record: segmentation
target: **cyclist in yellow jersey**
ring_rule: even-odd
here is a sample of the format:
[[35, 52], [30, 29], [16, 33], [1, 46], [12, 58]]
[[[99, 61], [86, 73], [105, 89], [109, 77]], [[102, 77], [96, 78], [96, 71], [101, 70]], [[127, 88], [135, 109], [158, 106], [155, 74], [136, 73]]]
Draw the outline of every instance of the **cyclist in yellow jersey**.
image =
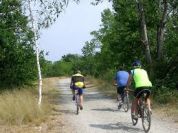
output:
[[137, 109], [136, 107], [139, 99], [141, 95], [144, 92], [142, 91], [146, 91], [147, 95], [147, 102], [146, 100], [149, 109], [151, 113], [150, 101], [150, 97], [149, 99], [151, 93], [150, 88], [152, 87], [152, 83], [150, 81], [147, 73], [146, 70], [142, 69], [141, 66], [141, 62], [138, 60], [137, 60], [132, 64], [134, 68], [134, 69], [130, 71], [129, 77], [127, 85], [127, 89], [129, 87], [132, 81], [133, 78], [135, 84], [135, 88], [134, 93], [135, 99], [133, 101], [133, 105], [131, 109], [132, 114], [137, 117], [136, 115]]
[[73, 96], [73, 100], [75, 100], [75, 92], [77, 89], [80, 97], [80, 108], [82, 111], [83, 107], [83, 88], [85, 88], [85, 81], [84, 77], [79, 70], [78, 70], [76, 74], [72, 75], [70, 86], [70, 87], [72, 91]]

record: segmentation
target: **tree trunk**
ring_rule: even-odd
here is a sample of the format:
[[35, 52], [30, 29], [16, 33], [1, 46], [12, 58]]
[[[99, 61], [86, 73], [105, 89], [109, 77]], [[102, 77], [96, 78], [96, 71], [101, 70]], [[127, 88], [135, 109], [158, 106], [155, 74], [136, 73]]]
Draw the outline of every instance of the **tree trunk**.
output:
[[164, 6], [162, 17], [158, 26], [157, 35], [157, 58], [159, 61], [163, 59], [163, 48], [164, 38], [165, 28], [166, 18], [167, 14], [168, 6], [167, 0], [163, 0]]
[[141, 30], [141, 36], [142, 42], [145, 48], [145, 55], [147, 63], [150, 64], [152, 63], [152, 59], [150, 51], [149, 40], [148, 42], [147, 28], [145, 18], [144, 9], [141, 1], [140, 0], [136, 0], [137, 5], [138, 9], [138, 13], [140, 18]]
[[29, 10], [31, 23], [32, 25], [32, 29], [34, 33], [34, 41], [36, 49], [36, 57], [37, 65], [38, 73], [38, 77], [39, 83], [38, 81], [39, 96], [38, 104], [41, 105], [42, 97], [42, 82], [41, 69], [39, 59], [39, 50], [37, 40], [37, 34], [36, 29], [34, 24], [34, 20], [31, 7], [31, 2], [32, 1], [28, 0]]

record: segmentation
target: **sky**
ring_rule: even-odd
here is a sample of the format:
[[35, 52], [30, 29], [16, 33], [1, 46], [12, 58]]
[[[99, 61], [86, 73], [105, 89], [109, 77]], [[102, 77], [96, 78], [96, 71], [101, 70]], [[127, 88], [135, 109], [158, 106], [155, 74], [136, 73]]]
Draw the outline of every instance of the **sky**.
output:
[[54, 61], [60, 60], [62, 56], [70, 53], [73, 54], [82, 54], [81, 50], [84, 45], [86, 41], [90, 41], [93, 37], [89, 33], [95, 30], [98, 30], [101, 24], [101, 13], [104, 9], [109, 8], [111, 8], [111, 3], [105, 2], [102, 3], [96, 6], [94, 6], [90, 4], [91, 0], [80, 0], [82, 1], [78, 4], [77, 4], [71, 1], [70, 2], [68, 6], [65, 10], [65, 11], [61, 13], [60, 17], [58, 19], [50, 28], [46, 29], [41, 32], [41, 36], [39, 40], [40, 50], [44, 50], [45, 52], [49, 52], [49, 55], [45, 57], [47, 60]]

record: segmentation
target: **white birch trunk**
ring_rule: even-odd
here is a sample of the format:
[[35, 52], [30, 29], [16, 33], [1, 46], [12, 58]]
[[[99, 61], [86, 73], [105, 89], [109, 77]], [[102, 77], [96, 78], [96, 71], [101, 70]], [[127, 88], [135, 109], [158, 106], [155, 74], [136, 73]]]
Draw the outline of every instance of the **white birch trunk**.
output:
[[39, 82], [38, 83], [39, 95], [38, 104], [41, 105], [42, 97], [42, 82], [41, 69], [39, 59], [39, 50], [37, 40], [37, 32], [34, 24], [34, 20], [31, 7], [31, 2], [32, 1], [28, 0], [29, 10], [31, 23], [32, 25], [32, 29], [34, 33], [34, 41], [36, 49], [36, 58], [37, 64], [38, 74], [38, 78]]

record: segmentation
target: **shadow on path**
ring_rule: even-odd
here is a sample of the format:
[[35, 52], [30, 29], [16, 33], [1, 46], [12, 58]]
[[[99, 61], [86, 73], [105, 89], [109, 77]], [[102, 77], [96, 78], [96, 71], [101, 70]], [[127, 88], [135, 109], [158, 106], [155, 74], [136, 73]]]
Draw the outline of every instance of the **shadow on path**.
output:
[[111, 108], [101, 108], [99, 109], [92, 109], [90, 110], [97, 111], [107, 111], [112, 112], [117, 111]]
[[101, 100], [105, 100], [112, 99], [110, 97], [103, 95], [100, 93], [93, 93], [91, 94], [86, 92], [86, 94], [84, 91], [84, 95], [85, 101], [92, 101]]
[[105, 124], [90, 124], [91, 127], [98, 128], [106, 130], [123, 130], [129, 132], [134, 132], [135, 133], [142, 132], [144, 131], [139, 128], [133, 127], [132, 124], [128, 123], [124, 123], [118, 122], [119, 123], [111, 124], [113, 123]]

